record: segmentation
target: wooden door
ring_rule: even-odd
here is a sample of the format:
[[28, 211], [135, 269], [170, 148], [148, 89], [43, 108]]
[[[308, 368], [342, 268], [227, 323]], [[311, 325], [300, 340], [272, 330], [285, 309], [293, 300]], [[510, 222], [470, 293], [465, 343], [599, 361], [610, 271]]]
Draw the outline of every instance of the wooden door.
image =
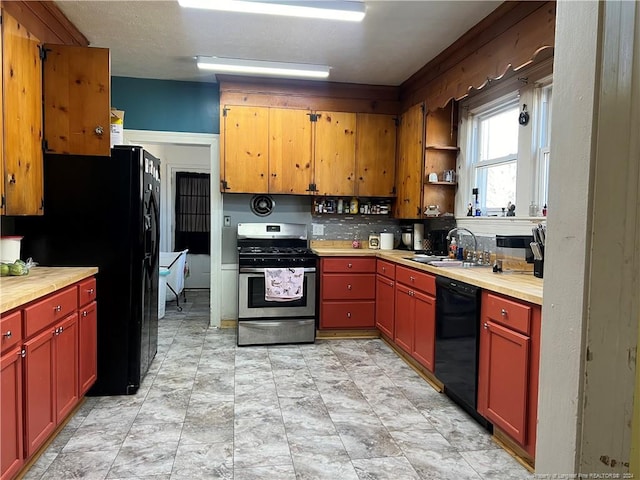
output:
[[55, 398], [54, 343], [53, 326], [26, 342], [24, 346], [25, 351], [24, 366], [24, 388], [25, 444], [26, 456], [32, 456], [53, 431], [56, 425], [55, 408]]
[[375, 312], [376, 327], [389, 338], [393, 339], [394, 329], [394, 318], [395, 296], [394, 281], [382, 275], [377, 275], [376, 284], [376, 314]]
[[238, 193], [268, 193], [269, 145], [269, 109], [265, 107], [225, 106], [224, 127], [224, 156], [224, 177], [222, 181], [225, 192]]
[[413, 350], [414, 321], [415, 311], [415, 302], [413, 296], [413, 291], [403, 285], [396, 282], [395, 289], [395, 304], [394, 327], [394, 342], [400, 347], [408, 353], [411, 354]]
[[269, 108], [269, 193], [296, 194], [310, 194], [309, 188], [312, 181], [312, 127], [308, 110]]
[[430, 371], [434, 372], [435, 348], [435, 317], [436, 305], [434, 297], [418, 292], [414, 292], [415, 308], [414, 339], [412, 356]]
[[4, 119], [4, 164], [5, 168], [3, 177], [6, 200], [5, 214], [10, 215], [42, 215], [43, 189], [42, 116], [42, 77], [39, 40], [3, 10], [2, 15], [2, 47]]
[[60, 423], [76, 405], [78, 401], [78, 314], [74, 313], [58, 324], [55, 336], [55, 359], [54, 364], [55, 368], [56, 416], [56, 424]]
[[[0, 79], [2, 79], [2, 83], [0, 83], [0, 173], [2, 174], [2, 178], [0, 178], [0, 215], [5, 214], [5, 173], [6, 171], [4, 157], [4, 137], [5, 135], [3, 121], [4, 117], [3, 86], [4, 82], [3, 67], [3, 61], [0, 61]], [[4, 27], [0, 23], [0, 58], [3, 58], [2, 40]]]
[[315, 123], [314, 156], [314, 181], [318, 195], [340, 195], [349, 196], [355, 194], [355, 148], [356, 114], [340, 112], [318, 112], [319, 117]]
[[95, 301], [80, 310], [78, 333], [79, 335], [79, 363], [78, 367], [79, 377], [79, 395], [83, 396], [95, 382], [97, 375], [97, 305]]
[[12, 479], [23, 465], [23, 429], [22, 390], [22, 358], [21, 353], [22, 347], [18, 346], [8, 352], [0, 358], [0, 416], [1, 432], [0, 443], [2, 447], [0, 453], [0, 479]]
[[398, 131], [398, 150], [396, 168], [396, 200], [394, 210], [395, 218], [412, 219], [421, 218], [421, 213], [423, 174], [423, 148], [424, 114], [422, 103], [412, 107], [401, 116]]
[[44, 99], [44, 117], [46, 148], [49, 153], [110, 156], [110, 58], [109, 49], [59, 45], [46, 45], [46, 58], [43, 65]]
[[527, 405], [530, 339], [525, 336], [485, 319], [481, 328], [478, 383], [478, 412], [493, 423], [518, 442], [524, 444], [526, 440], [527, 428]]
[[356, 146], [356, 192], [358, 196], [386, 197], [395, 195], [395, 168], [397, 120], [395, 116], [390, 115], [357, 113]]

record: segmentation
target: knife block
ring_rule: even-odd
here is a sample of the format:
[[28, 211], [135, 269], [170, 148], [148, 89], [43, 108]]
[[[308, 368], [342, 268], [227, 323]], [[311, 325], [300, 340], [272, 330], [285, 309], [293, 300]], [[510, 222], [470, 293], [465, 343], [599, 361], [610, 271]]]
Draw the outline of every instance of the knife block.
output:
[[534, 276], [538, 278], [543, 278], [544, 260], [534, 260], [534, 268], [533, 273], [534, 271]]

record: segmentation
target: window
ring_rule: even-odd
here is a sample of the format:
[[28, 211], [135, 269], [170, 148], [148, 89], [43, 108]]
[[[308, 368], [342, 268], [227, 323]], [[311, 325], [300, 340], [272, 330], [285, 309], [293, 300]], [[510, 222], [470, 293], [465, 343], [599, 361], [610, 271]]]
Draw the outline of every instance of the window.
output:
[[479, 205], [482, 211], [488, 214], [501, 212], [510, 202], [515, 204], [516, 196], [516, 187], [518, 144], [518, 124], [519, 108], [517, 98], [510, 98], [499, 101], [497, 106], [481, 109], [473, 114], [473, 125], [472, 156], [475, 184], [479, 191]]
[[[469, 203], [474, 203], [473, 189], [478, 189], [478, 202], [483, 216], [504, 216], [509, 203], [515, 204], [515, 216], [522, 218], [529, 217], [530, 210], [535, 210], [535, 216], [542, 215], [543, 206], [548, 203], [548, 175], [551, 158], [550, 145], [552, 98], [551, 77], [542, 65], [537, 71], [529, 72], [529, 76], [513, 77], [480, 91], [460, 103], [460, 114], [459, 143], [461, 151], [458, 159], [459, 177], [456, 199], [456, 215], [461, 218], [467, 214]], [[525, 107], [529, 117], [528, 124], [519, 124], [519, 118]]]
[[189, 249], [190, 254], [210, 254], [210, 174], [183, 172], [176, 172], [175, 232], [175, 251]]

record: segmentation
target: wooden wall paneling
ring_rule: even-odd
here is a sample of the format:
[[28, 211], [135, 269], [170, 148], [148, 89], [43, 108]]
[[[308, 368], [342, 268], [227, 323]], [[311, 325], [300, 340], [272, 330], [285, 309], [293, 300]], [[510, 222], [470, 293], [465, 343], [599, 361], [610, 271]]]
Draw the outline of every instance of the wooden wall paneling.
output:
[[269, 167], [268, 163], [269, 141], [269, 109], [243, 106], [225, 105], [226, 114], [224, 118], [225, 144], [225, 179], [227, 183], [228, 192], [268, 193], [268, 175]]
[[395, 160], [397, 128], [396, 124], [397, 118], [391, 115], [383, 115], [359, 113], [357, 117], [356, 132], [356, 188], [358, 196], [393, 196], [395, 191]]
[[42, 98], [41, 67], [39, 40], [10, 15], [3, 11], [3, 54], [4, 120], [5, 176], [6, 214], [36, 215], [42, 214], [43, 184], [42, 123], [42, 107], [40, 99]]
[[314, 160], [314, 181], [319, 195], [355, 195], [355, 146], [356, 114], [340, 112], [317, 112], [319, 117], [315, 125]]
[[465, 97], [472, 88], [479, 89], [486, 85], [490, 79], [499, 79], [511, 69], [516, 71], [530, 64], [537, 58], [543, 58], [549, 54], [545, 51], [553, 49], [555, 37], [555, 2], [547, 2], [483, 45], [477, 48], [463, 59], [426, 83], [418, 85], [412, 82], [402, 87], [403, 105], [409, 105], [419, 101], [425, 101], [429, 110], [445, 106], [452, 98], [458, 100]]
[[298, 194], [310, 193], [309, 186], [312, 182], [312, 139], [311, 135], [312, 127], [308, 111], [301, 110], [269, 108], [269, 193]]
[[424, 112], [422, 104], [416, 104], [401, 116], [398, 134], [398, 146], [396, 160], [396, 191], [397, 195], [393, 213], [396, 218], [411, 219], [421, 218], [422, 191], [423, 181], [423, 158]]
[[12, 0], [2, 2], [2, 8], [6, 11], [23, 25], [43, 43], [48, 43], [68, 45], [88, 46], [89, 42], [85, 36], [74, 26], [56, 5], [53, 1], [26, 1]]
[[47, 56], [44, 62], [45, 136], [48, 152], [107, 156], [110, 155], [110, 49], [55, 45], [46, 45]]

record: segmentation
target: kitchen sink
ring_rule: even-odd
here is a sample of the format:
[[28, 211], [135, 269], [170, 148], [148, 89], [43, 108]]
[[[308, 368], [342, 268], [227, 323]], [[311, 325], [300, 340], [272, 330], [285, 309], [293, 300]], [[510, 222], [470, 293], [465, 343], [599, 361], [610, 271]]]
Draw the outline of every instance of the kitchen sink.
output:
[[460, 268], [490, 268], [490, 265], [473, 263], [441, 256], [425, 255], [416, 255], [412, 257], [404, 257], [405, 259], [420, 263], [438, 267], [451, 268], [455, 267]]

